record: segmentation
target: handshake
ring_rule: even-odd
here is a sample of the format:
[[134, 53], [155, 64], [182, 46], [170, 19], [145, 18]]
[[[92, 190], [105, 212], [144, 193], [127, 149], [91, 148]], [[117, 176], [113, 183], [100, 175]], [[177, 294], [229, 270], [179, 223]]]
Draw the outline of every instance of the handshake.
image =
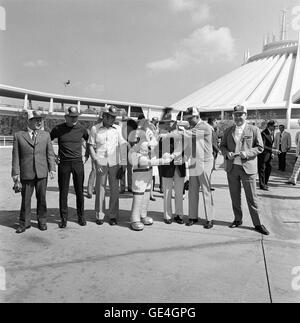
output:
[[162, 157], [162, 165], [168, 165], [174, 160], [175, 156], [172, 154], [168, 153], [164, 153]]
[[242, 151], [238, 153], [232, 152], [228, 152], [227, 156], [229, 160], [233, 160], [237, 157], [240, 157], [242, 159], [247, 159], [247, 155], [246, 152]]

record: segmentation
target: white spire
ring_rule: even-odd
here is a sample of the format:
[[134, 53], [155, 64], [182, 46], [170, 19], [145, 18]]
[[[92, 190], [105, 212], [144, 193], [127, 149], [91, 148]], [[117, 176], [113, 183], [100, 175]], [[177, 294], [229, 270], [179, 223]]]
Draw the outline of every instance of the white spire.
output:
[[286, 40], [287, 24], [287, 10], [285, 9], [281, 11], [282, 13], [281, 27], [280, 34], [280, 40], [282, 41]]

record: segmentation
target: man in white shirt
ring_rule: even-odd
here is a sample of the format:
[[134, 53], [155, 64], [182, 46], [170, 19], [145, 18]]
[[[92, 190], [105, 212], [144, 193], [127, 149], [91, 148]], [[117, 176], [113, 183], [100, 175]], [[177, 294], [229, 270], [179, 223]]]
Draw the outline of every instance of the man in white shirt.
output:
[[91, 157], [95, 162], [97, 175], [96, 176], [96, 198], [95, 203], [96, 219], [96, 223], [101, 226], [104, 222], [105, 212], [105, 192], [107, 180], [107, 176], [109, 178], [110, 194], [109, 212], [110, 220], [110, 225], [116, 225], [119, 211], [119, 181], [117, 176], [120, 166], [125, 170], [127, 162], [127, 143], [124, 139], [120, 131], [113, 125], [118, 114], [118, 109], [114, 106], [109, 106], [103, 113], [103, 121], [92, 128], [89, 140], [90, 153]]
[[[296, 162], [294, 166], [293, 172], [287, 183], [287, 184], [291, 184], [295, 186], [297, 184], [297, 180], [300, 172], [300, 131], [298, 132], [297, 133], [295, 138], [296, 148]], [[298, 121], [298, 125], [300, 126], [300, 118]]]
[[277, 133], [275, 137], [274, 143], [275, 149], [279, 150], [278, 161], [278, 170], [282, 171], [284, 172], [286, 168], [286, 155], [289, 150], [290, 150], [291, 146], [291, 136], [289, 132], [285, 131], [285, 126], [280, 124], [279, 128], [280, 132]]

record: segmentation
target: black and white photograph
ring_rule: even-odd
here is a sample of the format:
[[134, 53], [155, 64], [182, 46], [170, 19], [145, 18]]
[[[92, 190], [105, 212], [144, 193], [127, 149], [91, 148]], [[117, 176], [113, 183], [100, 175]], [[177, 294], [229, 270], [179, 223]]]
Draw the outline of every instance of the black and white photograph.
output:
[[199, 319], [204, 308], [201, 303], [300, 303], [300, 2], [294, 0], [0, 0], [0, 303], [96, 303], [100, 305], [98, 316], [102, 320], [117, 319]]

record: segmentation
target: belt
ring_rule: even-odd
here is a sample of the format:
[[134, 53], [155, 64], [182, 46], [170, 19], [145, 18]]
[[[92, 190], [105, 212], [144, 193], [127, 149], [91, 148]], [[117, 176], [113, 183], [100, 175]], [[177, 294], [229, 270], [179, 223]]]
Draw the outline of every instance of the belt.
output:
[[147, 171], [152, 170], [152, 167], [145, 169], [135, 169], [133, 170], [134, 174], [136, 172], [149, 172]]

